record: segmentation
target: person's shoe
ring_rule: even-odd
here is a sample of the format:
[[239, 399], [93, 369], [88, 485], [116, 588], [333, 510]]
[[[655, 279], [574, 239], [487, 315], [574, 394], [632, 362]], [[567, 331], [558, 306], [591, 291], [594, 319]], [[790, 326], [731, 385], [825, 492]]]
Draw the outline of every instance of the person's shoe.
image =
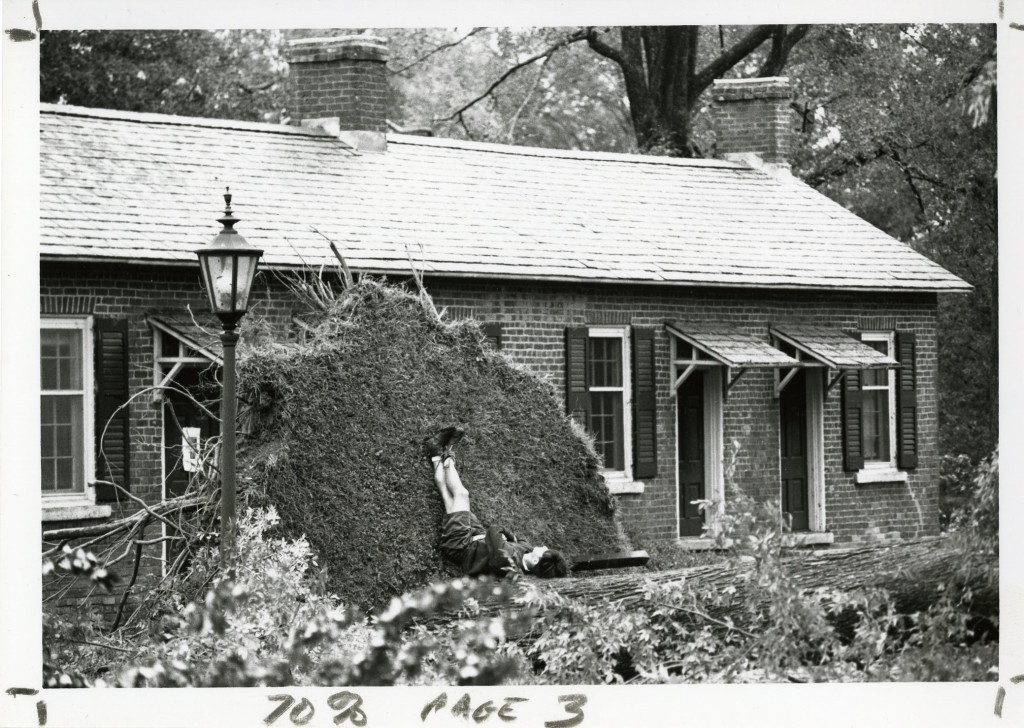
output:
[[449, 452], [455, 448], [462, 439], [465, 433], [465, 432], [461, 427], [454, 427], [448, 428], [444, 431], [449, 433], [444, 444], [445, 450]]
[[449, 427], [439, 431], [433, 435], [423, 439], [422, 444], [422, 450], [425, 457], [429, 460], [435, 457], [442, 457], [454, 436], [455, 442], [461, 439], [463, 431], [455, 427]]

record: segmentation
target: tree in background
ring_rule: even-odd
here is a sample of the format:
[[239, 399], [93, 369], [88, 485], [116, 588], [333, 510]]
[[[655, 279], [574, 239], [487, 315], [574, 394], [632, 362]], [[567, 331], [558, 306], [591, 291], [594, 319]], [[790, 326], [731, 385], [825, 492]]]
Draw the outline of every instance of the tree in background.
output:
[[279, 51], [281, 33], [277, 31], [247, 30], [120, 31], [86, 30], [82, 31], [43, 31], [40, 42], [40, 92], [42, 101], [122, 110], [244, 120], [277, 122], [283, 119], [284, 88], [281, 82], [288, 68]]
[[[513, 30], [476, 28], [460, 37], [428, 41], [433, 48], [414, 50], [414, 60], [402, 65], [399, 76], [429, 61], [434, 68], [441, 64], [460, 75], [459, 83], [446, 85], [444, 95], [427, 96], [414, 87], [406, 90], [407, 98], [417, 101], [405, 110], [427, 112], [444, 137], [456, 129], [470, 137], [483, 135], [497, 141], [512, 141], [517, 124], [527, 137], [535, 133], [532, 122], [563, 129], [567, 126], [559, 117], [568, 113], [573, 146], [684, 156], [708, 156], [710, 150], [695, 132], [694, 125], [704, 92], [713, 82], [739, 66], [745, 75], [770, 76], [781, 73], [794, 46], [807, 34], [809, 26], [762, 25], [753, 27], [699, 26], [592, 27]], [[438, 110], [451, 97], [466, 99], [452, 109]], [[410, 38], [416, 46], [426, 41], [422, 31], [414, 31]], [[467, 57], [485, 58], [483, 65], [466, 66]], [[438, 58], [442, 51], [447, 59], [457, 58], [451, 66]], [[406, 47], [404, 42], [392, 43], [393, 51]], [[479, 90], [458, 95], [459, 87]], [[549, 135], [539, 132], [542, 141]]]
[[995, 26], [970, 25], [856, 25], [818, 27], [792, 57], [794, 83], [803, 121], [800, 147], [794, 155], [794, 172], [807, 183], [968, 281], [976, 288], [972, 293], [940, 296], [938, 339], [940, 370], [940, 452], [969, 454], [975, 463], [992, 451], [998, 440], [998, 288], [995, 87]]
[[[397, 129], [426, 129], [438, 136], [556, 148], [700, 156], [713, 154], [707, 89], [716, 77], [788, 74], [793, 78], [800, 131], [793, 171], [802, 179], [887, 232], [908, 243], [976, 286], [970, 295], [940, 296], [939, 328], [941, 451], [969, 454], [975, 462], [993, 449], [998, 437], [998, 357], [994, 26], [962, 25], [764, 26], [367, 29], [390, 39], [391, 119]], [[289, 37], [350, 34], [364, 29], [274, 31], [48, 31], [41, 37], [41, 100], [118, 109], [267, 121], [287, 121], [282, 44]]]

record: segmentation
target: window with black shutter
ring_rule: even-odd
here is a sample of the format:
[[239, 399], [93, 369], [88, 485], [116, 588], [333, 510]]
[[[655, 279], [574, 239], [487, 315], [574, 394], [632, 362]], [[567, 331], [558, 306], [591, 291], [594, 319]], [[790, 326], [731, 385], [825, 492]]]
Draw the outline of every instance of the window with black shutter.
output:
[[657, 473], [657, 452], [655, 354], [655, 338], [653, 329], [633, 327], [632, 331], [633, 341], [634, 472], [635, 478], [653, 478]]
[[627, 326], [591, 326], [587, 327], [569, 327], [566, 332], [566, 410], [593, 435], [596, 448], [603, 461], [606, 472], [617, 473], [626, 479], [652, 476], [656, 474], [656, 452], [654, 373], [654, 339], [652, 330], [633, 328], [631, 337]]
[[94, 322], [95, 416], [95, 454], [96, 498], [98, 503], [121, 501], [125, 497], [105, 482], [114, 482], [128, 490], [130, 486], [129, 409], [126, 405], [129, 396], [128, 320], [96, 318]]
[[897, 332], [896, 337], [897, 358], [901, 365], [897, 373], [897, 431], [898, 447], [897, 456], [898, 466], [902, 469], [909, 469], [917, 467], [918, 461], [917, 402], [916, 355], [916, 335], [911, 332]]
[[843, 382], [843, 424], [844, 468], [848, 471], [859, 471], [858, 482], [882, 482], [891, 478], [884, 474], [901, 475], [895, 471], [913, 468], [917, 466], [916, 339], [915, 334], [908, 332], [865, 332], [859, 336], [865, 344], [899, 362], [899, 368], [874, 368], [848, 371]]
[[489, 343], [499, 350], [503, 348], [502, 333], [502, 326], [500, 322], [486, 322], [481, 324], [481, 328]]

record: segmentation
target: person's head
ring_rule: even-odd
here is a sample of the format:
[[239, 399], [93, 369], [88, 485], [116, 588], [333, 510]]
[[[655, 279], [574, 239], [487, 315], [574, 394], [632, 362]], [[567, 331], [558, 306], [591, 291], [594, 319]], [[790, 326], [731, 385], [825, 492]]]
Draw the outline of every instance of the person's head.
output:
[[542, 578], [566, 577], [569, 572], [568, 564], [560, 552], [548, 548], [544, 546], [539, 546], [523, 556], [523, 564], [527, 572]]

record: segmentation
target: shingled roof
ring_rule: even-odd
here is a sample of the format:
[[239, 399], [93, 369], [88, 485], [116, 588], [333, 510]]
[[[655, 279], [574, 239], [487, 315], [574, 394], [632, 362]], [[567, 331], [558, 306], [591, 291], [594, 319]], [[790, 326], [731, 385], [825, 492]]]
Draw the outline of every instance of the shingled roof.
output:
[[336, 263], [323, 236], [337, 243], [353, 270], [407, 273], [410, 255], [428, 275], [497, 278], [777, 288], [946, 291], [970, 288], [965, 282], [792, 177], [778, 177], [734, 162], [559, 151], [389, 134], [384, 154], [358, 154], [324, 131], [273, 125], [109, 111], [46, 104], [41, 111], [41, 255], [43, 259], [125, 260], [194, 265], [194, 252], [216, 233], [223, 189], [230, 184], [239, 230], [250, 243], [265, 250], [264, 266], [287, 267]]

